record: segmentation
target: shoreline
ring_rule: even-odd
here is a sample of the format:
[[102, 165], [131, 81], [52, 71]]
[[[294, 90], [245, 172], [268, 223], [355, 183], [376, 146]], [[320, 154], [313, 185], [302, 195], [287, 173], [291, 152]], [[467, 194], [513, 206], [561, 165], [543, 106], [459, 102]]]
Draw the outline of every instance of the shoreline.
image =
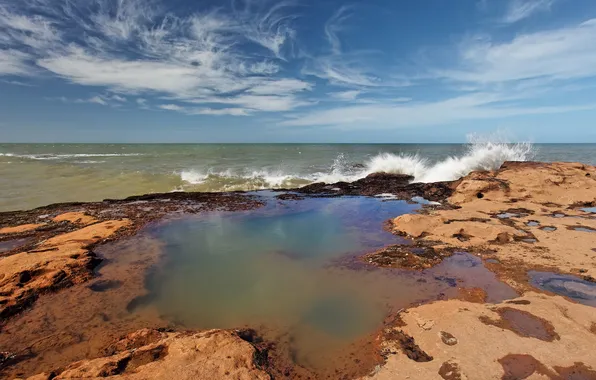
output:
[[[521, 295], [517, 298], [493, 304], [486, 302], [487, 295], [484, 289], [463, 289], [460, 297], [426, 303], [398, 311], [377, 338], [384, 363], [370, 367], [374, 378], [391, 378], [398, 375], [412, 378], [477, 379], [489, 367], [499, 379], [503, 373], [519, 376], [521, 370], [562, 378], [570, 371], [596, 377], [596, 360], [589, 355], [589, 346], [596, 344], [596, 319], [593, 307], [574, 302], [553, 292], [557, 288], [539, 289], [528, 275], [531, 270], [578, 276], [579, 281], [558, 279], [558, 284], [569, 281], [596, 296], [596, 269], [596, 215], [580, 209], [596, 206], [596, 168], [588, 165], [565, 163], [508, 162], [495, 172], [474, 172], [457, 181], [410, 185], [411, 176], [374, 174], [352, 183], [312, 184], [299, 189], [274, 190], [279, 200], [296, 201], [308, 197], [368, 196], [392, 194], [391, 199], [411, 200], [417, 196], [442, 205], [424, 205], [419, 213], [398, 216], [388, 225], [392, 232], [407, 238], [412, 244], [386, 248], [360, 257], [361, 264], [417, 271], [433, 267], [458, 250], [475, 254], [490, 271]], [[14, 328], [15, 320], [29, 314], [34, 316], [38, 304], [49, 298], [58, 299], [69, 288], [76, 302], [76, 290], [91, 283], [99, 288], [113, 286], [120, 278], [102, 279], [95, 272], [104, 257], [106, 269], [118, 255], [100, 254], [106, 243], [125, 242], [150, 223], [178, 216], [213, 211], [248, 211], [264, 205], [252, 192], [211, 193], [175, 193], [151, 194], [101, 202], [56, 204], [30, 210], [0, 213], [0, 274], [2, 332]], [[124, 369], [112, 371], [114, 375], [163, 373], [190, 359], [182, 348], [186, 344], [222, 344], [226, 347], [238, 347], [233, 364], [225, 365], [217, 350], [195, 359], [223, 378], [237, 374], [238, 378], [268, 378], [269, 374], [310, 376], [276, 355], [274, 342], [262, 342], [254, 332], [219, 330], [195, 333], [158, 331], [156, 315], [140, 322], [154, 323], [139, 338], [126, 328], [140, 323], [119, 326], [119, 330], [97, 344], [114, 344], [119, 336], [131, 334], [106, 356], [89, 359], [58, 370], [58, 378], [105, 373], [106, 368], [125, 361]], [[159, 259], [155, 255], [137, 266], [138, 276], [132, 288], [119, 290], [129, 296], [136, 291], [142, 298], [144, 273]], [[0, 369], [6, 374], [31, 359], [6, 352], [0, 356]], [[501, 342], [498, 349], [474, 363], [478, 350], [485, 352], [486, 339]], [[54, 368], [47, 368], [39, 378], [51, 378]], [[513, 352], [516, 347], [523, 348], [524, 352]]]

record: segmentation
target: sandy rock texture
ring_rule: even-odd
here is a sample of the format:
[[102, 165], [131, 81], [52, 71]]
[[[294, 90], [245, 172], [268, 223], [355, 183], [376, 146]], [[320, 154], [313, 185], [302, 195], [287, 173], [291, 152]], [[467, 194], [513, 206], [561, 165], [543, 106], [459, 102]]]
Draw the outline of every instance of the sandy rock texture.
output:
[[514, 285], [523, 288], [523, 275], [516, 277], [514, 271], [525, 272], [529, 267], [550, 269], [554, 271], [596, 277], [596, 214], [580, 210], [583, 208], [596, 205], [596, 167], [573, 163], [519, 163], [507, 162], [496, 172], [474, 172], [461, 180], [448, 200], [454, 209], [433, 210], [426, 213], [403, 215], [393, 220], [393, 232], [414, 238], [418, 241], [431, 243], [436, 249], [451, 248], [486, 253], [485, 258], [491, 257], [501, 264], [488, 266]]
[[392, 340], [385, 341], [385, 348], [389, 355], [386, 364], [371, 378], [378, 379], [471, 379], [596, 379], [596, 357], [592, 348], [596, 346], [596, 313], [593, 307], [577, 304], [560, 297], [528, 292], [522, 297], [495, 305], [465, 302], [457, 300], [441, 301], [410, 309], [402, 313], [403, 326], [391, 328], [385, 335], [404, 334], [411, 338], [416, 350]]
[[573, 274], [593, 283], [596, 273], [596, 214], [582, 208], [596, 206], [596, 168], [576, 163], [559, 163], [549, 164], [529, 163], [506, 163], [496, 172], [474, 172], [459, 181], [448, 201], [450, 207], [427, 209], [418, 214], [400, 216], [391, 223], [394, 232], [410, 237], [417, 243], [435, 250], [458, 250], [472, 252], [483, 258], [487, 267], [524, 295], [519, 298], [495, 304], [457, 300], [440, 301], [408, 309], [400, 315], [401, 323], [384, 331], [387, 363], [374, 374], [373, 379], [444, 379], [448, 380], [517, 379], [596, 379], [596, 308], [579, 304], [559, 296], [535, 292], [528, 282], [528, 270], [536, 269]]
[[63, 369], [27, 378], [32, 380], [99, 378], [128, 379], [174, 379], [178, 380], [205, 379], [215, 380], [219, 379], [260, 380], [270, 379], [269, 375], [258, 367], [259, 353], [251, 344], [243, 340], [233, 332], [221, 330], [213, 330], [196, 333], [167, 333], [156, 330], [144, 329], [127, 336], [106, 349], [107, 356], [91, 360], [86, 360], [74, 363]]
[[[131, 224], [128, 219], [106, 221], [92, 224], [95, 220], [87, 216], [60, 215], [56, 217], [62, 221], [82, 222], [90, 225], [73, 231], [56, 235], [40, 243], [30, 250], [17, 253], [0, 259], [0, 318], [4, 319], [19, 312], [33, 303], [41, 293], [65, 287], [88, 280], [91, 276], [91, 271], [95, 265], [96, 258], [90, 247], [94, 244], [108, 238], [121, 229]], [[28, 230], [17, 226], [7, 233], [22, 232]]]

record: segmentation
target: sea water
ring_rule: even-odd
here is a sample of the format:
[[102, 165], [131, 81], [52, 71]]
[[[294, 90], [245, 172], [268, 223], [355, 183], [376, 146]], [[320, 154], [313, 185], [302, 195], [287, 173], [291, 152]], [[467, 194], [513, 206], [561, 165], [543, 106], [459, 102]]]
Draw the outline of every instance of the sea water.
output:
[[58, 202], [92, 201], [155, 192], [186, 191], [225, 191], [299, 187], [314, 182], [354, 181], [376, 171], [412, 175], [415, 181], [430, 182], [456, 179], [474, 170], [496, 169], [506, 160], [571, 161], [596, 164], [596, 144], [550, 144], [546, 145], [514, 144], [486, 141], [477, 141], [469, 144], [0, 144], [0, 211], [32, 208]]

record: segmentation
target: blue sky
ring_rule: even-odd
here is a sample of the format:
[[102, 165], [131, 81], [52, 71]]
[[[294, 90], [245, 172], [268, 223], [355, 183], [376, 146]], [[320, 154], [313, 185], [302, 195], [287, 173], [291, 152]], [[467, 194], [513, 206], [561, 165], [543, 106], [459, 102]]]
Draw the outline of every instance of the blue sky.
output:
[[488, 134], [500, 130], [516, 139], [538, 142], [596, 142], [596, 2], [589, 0], [375, 0], [360, 1], [314, 0], [279, 1], [257, 0], [210, 1], [194, 0], [0, 0], [0, 142], [462, 142], [469, 133]]

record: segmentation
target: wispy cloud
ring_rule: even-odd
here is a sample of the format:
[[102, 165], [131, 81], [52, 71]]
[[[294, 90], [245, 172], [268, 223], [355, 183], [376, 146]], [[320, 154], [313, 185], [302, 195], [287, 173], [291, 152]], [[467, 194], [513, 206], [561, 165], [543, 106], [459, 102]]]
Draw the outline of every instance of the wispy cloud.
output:
[[46, 99], [50, 100], [59, 101], [64, 103], [89, 104], [95, 104], [105, 106], [119, 107], [126, 99], [117, 95], [95, 95], [88, 98], [68, 98], [63, 96], [57, 97], [51, 97]]
[[295, 108], [305, 103], [297, 99], [296, 93], [313, 89], [311, 83], [281, 76], [279, 62], [284, 62], [283, 48], [290, 43], [295, 33], [291, 26], [293, 18], [284, 13], [292, 4], [267, 0], [234, 0], [232, 10], [226, 13], [217, 8], [181, 16], [163, 10], [158, 2], [139, 0], [83, 0], [75, 2], [68, 0], [36, 0], [30, 3], [15, 3], [0, 0], [0, 75], [26, 76], [42, 69], [76, 84], [103, 87], [119, 93], [138, 94], [152, 94], [192, 102], [216, 102], [219, 96], [225, 104], [263, 104], [273, 99], [273, 106], [253, 106], [253, 110], [264, 111]]
[[0, 80], [0, 82], [5, 83], [11, 85], [26, 87], [34, 87], [34, 85], [33, 84], [15, 80]]
[[176, 111], [183, 111], [184, 109], [185, 108], [174, 104], [163, 104], [158, 106], [158, 108], [165, 110]]
[[250, 113], [248, 110], [241, 108], [222, 108], [218, 109], [212, 108], [188, 107], [181, 106], [173, 104], [162, 104], [157, 107], [164, 110], [179, 112], [188, 115], [205, 115], [220, 116], [224, 115], [233, 116], [246, 116]]
[[596, 76], [596, 46], [593, 42], [596, 35], [596, 19], [592, 19], [576, 25], [550, 30], [518, 35], [510, 41], [502, 42], [495, 42], [485, 38], [474, 39], [465, 41], [460, 47], [458, 59], [458, 68], [452, 69], [436, 70], [435, 74], [441, 77], [456, 81], [480, 84], [496, 84], [537, 79], [541, 82], [565, 79], [576, 79]]
[[269, 2], [250, 0], [243, 1], [233, 0], [232, 2], [235, 19], [239, 21], [242, 34], [248, 39], [273, 53], [276, 58], [285, 59], [281, 49], [290, 41], [294, 38], [296, 32], [291, 25], [291, 21], [296, 17], [291, 15], [284, 11], [294, 7], [294, 3], [290, 1], [285, 1]]
[[555, 0], [511, 0], [507, 9], [506, 13], [503, 17], [503, 22], [511, 24], [511, 23], [515, 23], [532, 16], [537, 13], [549, 11]]
[[356, 99], [362, 92], [363, 91], [355, 90], [352, 90], [348, 91], [344, 91], [329, 93], [328, 95], [333, 98], [338, 100], [347, 101], [352, 101]]
[[28, 68], [28, 63], [30, 56], [26, 53], [17, 50], [7, 49], [0, 49], [0, 75], [14, 75], [18, 76], [23, 75], [27, 75], [31, 72]]
[[[455, 95], [452, 90], [442, 99], [430, 101], [422, 99], [405, 103], [382, 101], [369, 104], [338, 106], [328, 109], [295, 114], [280, 124], [286, 126], [333, 126], [347, 128], [404, 128], [420, 126], [448, 124], [467, 120], [504, 118], [516, 116], [573, 112], [596, 109], [596, 102], [590, 99], [574, 104], [557, 101], [558, 105], [534, 106], [536, 100], [555, 96], [563, 90], [573, 90], [563, 85], [582, 79], [596, 79], [596, 47], [593, 43], [596, 33], [596, 18], [578, 24], [555, 29], [517, 35], [508, 41], [501, 40], [497, 42], [485, 37], [463, 40], [456, 52], [454, 64], [450, 67], [428, 68], [428, 75], [413, 80], [433, 81], [435, 90], [456, 89]], [[353, 94], [348, 92], [337, 96], [349, 98]], [[356, 99], [358, 103], [368, 99]]]
[[536, 107], [513, 105], [505, 106], [498, 103], [507, 99], [496, 97], [490, 94], [480, 94], [461, 96], [445, 100], [430, 102], [415, 102], [398, 105], [378, 104], [345, 106], [321, 111], [316, 111], [290, 118], [279, 124], [283, 126], [301, 127], [310, 126], [329, 126], [342, 129], [371, 129], [414, 128], [422, 126], [447, 125], [467, 120], [473, 120], [503, 118], [525, 115], [560, 113], [596, 109], [596, 102], [570, 106]]
[[307, 75], [312, 75], [328, 81], [333, 84], [341, 86], [354, 87], [375, 87], [383, 84], [381, 78], [370, 73], [370, 65], [362, 59], [371, 52], [344, 52], [342, 48], [340, 33], [346, 29], [346, 23], [354, 10], [353, 7], [342, 6], [329, 18], [324, 27], [324, 33], [329, 46], [329, 53], [325, 55], [310, 57], [302, 72]]
[[255, 111], [266, 111], [275, 112], [288, 111], [301, 106], [312, 104], [311, 101], [301, 100], [291, 95], [284, 95], [280, 96], [276, 95], [256, 95], [244, 94], [233, 97], [223, 98], [225, 97], [213, 98], [204, 98], [189, 100], [189, 102], [197, 104], [218, 104], [240, 106]]
[[107, 101], [102, 98], [98, 96], [93, 96], [95, 97], [89, 98], [88, 100], [84, 100], [81, 102], [93, 103], [103, 105], [108, 105]]
[[[89, 93], [76, 99], [56, 98], [63, 102], [169, 111], [190, 115], [259, 116], [265, 112], [285, 126], [342, 126], [351, 128], [398, 127], [452, 123], [464, 120], [494, 118], [533, 114], [577, 111], [594, 107], [589, 99], [577, 106], [563, 102], [554, 107], [532, 106], [532, 101], [554, 92], [572, 88], [579, 80], [596, 79], [596, 19], [550, 29], [517, 29], [515, 34], [509, 34], [519, 21], [550, 9], [556, 0], [510, 0], [498, 19], [511, 27], [491, 24], [497, 31], [492, 38], [490, 30], [448, 46], [444, 57], [419, 61], [411, 71], [406, 68], [407, 54], [390, 47], [376, 50], [361, 42], [367, 38], [355, 27], [363, 16], [358, 8], [345, 6], [335, 10], [324, 24], [308, 25], [316, 35], [308, 35], [308, 47], [298, 34], [304, 30], [295, 25], [302, 7], [287, 1], [263, 0], [232, 0], [211, 8], [202, 3], [195, 12], [177, 13], [166, 0], [0, 0], [0, 76], [6, 76], [4, 83], [18, 82], [24, 77], [30, 77], [27, 82], [43, 77], [59, 78], [74, 85], [86, 86]], [[347, 39], [359, 33], [350, 44]]]

